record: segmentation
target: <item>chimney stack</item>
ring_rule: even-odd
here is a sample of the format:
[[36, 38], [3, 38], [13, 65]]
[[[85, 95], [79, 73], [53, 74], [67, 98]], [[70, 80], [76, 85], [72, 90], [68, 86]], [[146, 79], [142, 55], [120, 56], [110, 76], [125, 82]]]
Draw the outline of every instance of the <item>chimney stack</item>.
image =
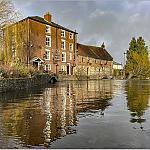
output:
[[51, 16], [50, 12], [46, 12], [44, 15], [44, 19], [49, 22], [51, 22]]
[[102, 49], [105, 49], [105, 46], [104, 41], [101, 46]]

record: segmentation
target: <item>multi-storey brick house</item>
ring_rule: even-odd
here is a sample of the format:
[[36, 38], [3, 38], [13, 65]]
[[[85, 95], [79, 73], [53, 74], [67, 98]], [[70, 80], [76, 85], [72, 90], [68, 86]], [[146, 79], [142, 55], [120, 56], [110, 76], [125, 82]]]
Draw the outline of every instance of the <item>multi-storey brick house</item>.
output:
[[4, 27], [3, 31], [4, 35], [4, 49], [3, 47], [4, 63], [6, 64], [10, 64], [13, 60], [18, 59], [23, 63], [30, 64], [31, 64], [39, 69], [43, 69], [47, 71], [50, 71], [54, 73], [58, 73], [60, 71], [64, 71], [68, 74], [72, 74], [75, 63], [76, 42], [77, 38], [77, 32], [64, 27], [53, 22], [52, 22], [51, 18], [51, 14], [49, 12], [45, 13], [44, 18], [38, 16], [28, 17], [16, 23], [9, 26]]
[[111, 55], [109, 54], [105, 48], [104, 42], [100, 47], [85, 45], [77, 43], [77, 47], [78, 55], [76, 62], [77, 65], [76, 66], [74, 69], [74, 72], [78, 71], [78, 69], [78, 68], [82, 68], [80, 69], [79, 70], [83, 73], [90, 78], [90, 77], [92, 78], [93, 77], [98, 79], [99, 78], [111, 78], [112, 76], [113, 63], [113, 59]]

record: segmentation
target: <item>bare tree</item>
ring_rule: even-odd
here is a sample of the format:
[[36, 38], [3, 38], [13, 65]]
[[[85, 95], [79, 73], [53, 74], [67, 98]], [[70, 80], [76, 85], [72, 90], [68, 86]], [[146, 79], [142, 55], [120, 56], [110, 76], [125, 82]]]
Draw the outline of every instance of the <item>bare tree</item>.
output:
[[3, 30], [2, 32], [3, 27], [10, 24], [15, 22], [19, 19], [21, 15], [16, 11], [14, 6], [11, 0], [0, 0], [0, 57], [2, 57], [1, 54], [2, 54], [3, 40]]

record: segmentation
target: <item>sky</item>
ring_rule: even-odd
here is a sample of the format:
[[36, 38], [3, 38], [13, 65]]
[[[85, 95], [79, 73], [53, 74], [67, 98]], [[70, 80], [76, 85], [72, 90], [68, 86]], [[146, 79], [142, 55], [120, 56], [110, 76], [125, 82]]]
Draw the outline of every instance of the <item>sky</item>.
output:
[[24, 18], [28, 16], [39, 16], [43, 17], [44, 13], [48, 11], [52, 13], [52, 21], [66, 27], [78, 32], [78, 43], [86, 44], [90, 45], [99, 46], [104, 42], [107, 50], [112, 56], [117, 63], [124, 63], [124, 53], [129, 47], [129, 43], [132, 37], [139, 38], [137, 37], [142, 36], [150, 50], [150, 0], [90, 0], [92, 1], [86, 0], [68, 1], [60, 0], [62, 1], [54, 0], [13, 0], [16, 10], [20, 12]]

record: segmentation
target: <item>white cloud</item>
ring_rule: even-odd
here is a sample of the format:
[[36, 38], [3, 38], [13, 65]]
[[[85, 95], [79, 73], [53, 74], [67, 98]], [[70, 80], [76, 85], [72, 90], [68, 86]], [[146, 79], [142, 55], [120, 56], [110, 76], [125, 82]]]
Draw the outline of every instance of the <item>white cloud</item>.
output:
[[98, 9], [95, 10], [95, 11], [90, 14], [89, 18], [91, 19], [95, 18], [100, 17], [107, 14], [108, 12]]

